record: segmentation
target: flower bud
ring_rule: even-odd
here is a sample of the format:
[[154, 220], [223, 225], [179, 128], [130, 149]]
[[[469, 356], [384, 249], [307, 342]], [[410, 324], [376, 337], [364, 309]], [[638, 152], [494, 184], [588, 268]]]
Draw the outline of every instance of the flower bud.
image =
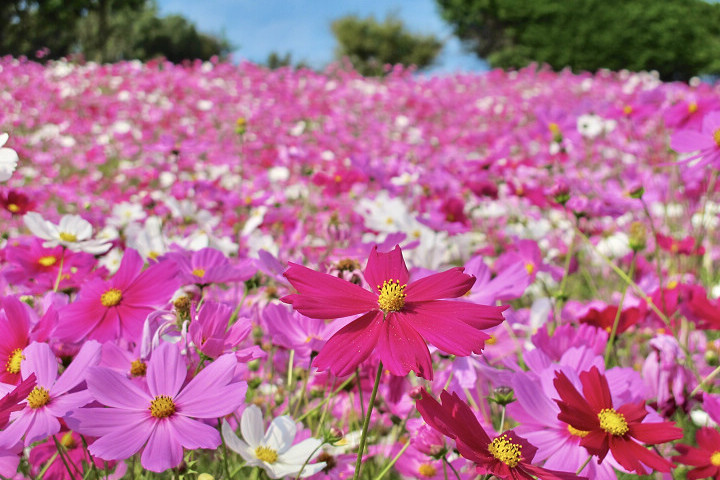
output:
[[647, 229], [645, 225], [641, 222], [636, 222], [632, 223], [630, 227], [629, 238], [629, 245], [631, 249], [635, 252], [645, 249], [647, 242]]

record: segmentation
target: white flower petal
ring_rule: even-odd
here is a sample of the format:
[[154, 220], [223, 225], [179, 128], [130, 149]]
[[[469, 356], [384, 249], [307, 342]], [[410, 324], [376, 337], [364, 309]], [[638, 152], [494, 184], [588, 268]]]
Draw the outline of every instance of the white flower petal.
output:
[[319, 455], [320, 451], [318, 447], [322, 444], [321, 440], [313, 438], [308, 438], [297, 444], [292, 446], [286, 452], [279, 456], [278, 461], [291, 464], [293, 463], [302, 464], [312, 455], [311, 459]]
[[251, 405], [246, 408], [241, 417], [241, 433], [246, 442], [254, 449], [263, 443], [264, 424], [261, 411], [256, 405]]
[[249, 462], [253, 460], [257, 460], [251, 448], [235, 434], [227, 421], [223, 421], [221, 429], [223, 438], [228, 448], [241, 455], [246, 462]]
[[37, 237], [45, 240], [49, 240], [53, 239], [51, 233], [47, 227], [47, 223], [39, 213], [35, 212], [28, 212], [23, 216], [23, 220], [26, 226], [31, 232], [31, 233]]
[[282, 454], [288, 450], [293, 443], [296, 433], [296, 425], [289, 415], [284, 415], [273, 420], [264, 437], [262, 443], [280, 454]]

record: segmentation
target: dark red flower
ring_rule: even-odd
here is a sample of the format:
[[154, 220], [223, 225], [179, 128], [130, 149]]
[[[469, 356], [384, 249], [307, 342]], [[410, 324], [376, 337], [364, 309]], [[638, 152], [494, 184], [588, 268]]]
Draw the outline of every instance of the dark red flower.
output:
[[538, 478], [552, 480], [566, 480], [582, 478], [573, 473], [550, 470], [532, 464], [537, 448], [511, 430], [506, 431], [491, 440], [480, 424], [470, 408], [455, 392], [451, 394], [444, 390], [441, 394], [442, 404], [436, 401], [424, 388], [421, 393], [421, 398], [416, 401], [416, 406], [426, 423], [443, 434], [455, 440], [458, 451], [465, 458], [476, 464], [476, 473], [480, 475], [492, 474], [501, 479], [531, 479]]
[[720, 433], [713, 428], [703, 427], [696, 432], [696, 440], [699, 447], [694, 447], [683, 444], [678, 444], [675, 448], [681, 454], [673, 457], [674, 460], [683, 464], [693, 466], [698, 468], [691, 469], [687, 474], [688, 480], [695, 480], [703, 478], [712, 478], [716, 480], [720, 480]]
[[0, 194], [0, 205], [14, 215], [23, 215], [34, 208], [34, 202], [26, 195], [20, 192], [11, 190], [6, 193]]
[[671, 422], [641, 423], [647, 414], [644, 402], [630, 403], [614, 408], [611, 395], [606, 377], [600, 373], [596, 366], [589, 371], [580, 373], [580, 378], [583, 388], [582, 396], [563, 372], [558, 371], [554, 380], [554, 385], [562, 399], [556, 401], [561, 411], [557, 418], [583, 433], [580, 444], [586, 448], [591, 455], [597, 455], [600, 464], [610, 450], [616, 461], [626, 469], [642, 474], [648, 473], [645, 466], [661, 472], [669, 472], [672, 467], [672, 463], [646, 448], [637, 441], [652, 445], [682, 438], [683, 432]]

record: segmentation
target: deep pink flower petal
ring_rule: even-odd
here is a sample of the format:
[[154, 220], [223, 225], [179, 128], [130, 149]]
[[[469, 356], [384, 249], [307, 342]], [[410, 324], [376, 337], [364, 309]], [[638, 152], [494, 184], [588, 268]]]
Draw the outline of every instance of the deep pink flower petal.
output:
[[181, 284], [176, 277], [177, 268], [174, 263], [167, 261], [158, 264], [154, 264], [139, 274], [135, 280], [122, 291], [123, 297], [120, 305], [138, 307], [160, 307], [169, 301], [174, 293]]
[[417, 331], [413, 329], [403, 316], [393, 312], [388, 314], [380, 330], [376, 351], [386, 369], [393, 375], [404, 376], [410, 371], [415, 371], [418, 376], [429, 380], [433, 379], [432, 361], [425, 341]]
[[181, 415], [175, 415], [167, 423], [172, 433], [172, 437], [178, 441], [182, 446], [188, 449], [195, 449], [199, 448], [214, 449], [218, 447], [221, 442], [221, 438], [217, 429], [199, 421], [193, 420]]
[[671, 135], [670, 147], [674, 150], [678, 152], [684, 153], [710, 149], [716, 146], [712, 137], [708, 135], [692, 130], [680, 130]]
[[720, 468], [711, 464], [700, 468], [694, 469], [687, 473], [688, 480], [698, 480], [702, 479], [711, 478], [717, 479], [720, 474]]
[[50, 392], [53, 397], [60, 395], [72, 389], [84, 381], [87, 374], [87, 369], [91, 366], [97, 365], [101, 356], [101, 344], [95, 341], [89, 341], [84, 343], [78, 353], [54, 385]]
[[174, 436], [174, 431], [170, 428], [171, 417], [163, 420], [157, 421], [156, 425], [149, 438], [141, 457], [141, 465], [148, 470], [156, 472], [161, 472], [167, 469], [179, 465], [183, 458], [183, 449], [181, 443]]
[[124, 252], [119, 268], [111, 280], [112, 286], [113, 288], [117, 288], [124, 292], [127, 287], [133, 283], [144, 267], [144, 260], [137, 251], [131, 248], [127, 248]]
[[125, 428], [115, 429], [111, 432], [97, 439], [89, 447], [89, 451], [93, 455], [106, 460], [123, 460], [130, 457], [139, 451], [148, 439], [155, 427], [156, 421], [145, 421], [138, 423], [127, 423]]
[[409, 280], [409, 273], [398, 244], [394, 249], [387, 253], [381, 253], [377, 251], [377, 246], [373, 247], [369, 255], [366, 267], [364, 272], [364, 276], [367, 282], [376, 293], [380, 292], [383, 282], [390, 280], [396, 280], [401, 285], [406, 285]]
[[283, 297], [281, 301], [292, 304], [293, 308], [305, 315], [313, 318], [332, 319], [355, 315], [378, 309], [377, 296], [359, 286], [334, 276], [314, 271], [300, 265], [292, 263], [284, 275], [299, 293]]
[[90, 392], [97, 401], [107, 406], [129, 410], [143, 411], [149, 408], [152, 397], [147, 393], [134, 384], [124, 375], [114, 370], [104, 367], [91, 367], [89, 369], [86, 381]]
[[340, 377], [353, 373], [357, 366], [368, 358], [377, 343], [383, 320], [383, 315], [378, 311], [373, 311], [354, 320], [334, 334], [325, 344], [320, 352], [313, 362], [313, 366], [322, 371], [329, 369], [333, 374]]
[[[680, 439], [683, 437], [683, 430], [675, 426], [674, 422], [651, 422], [647, 423], [629, 423], [629, 435], [646, 444], [658, 444]], [[720, 448], [720, 444], [716, 444], [716, 448]], [[618, 409], [618, 413], [622, 413], [621, 409]]]
[[31, 321], [27, 309], [28, 307], [15, 297], [9, 296], [2, 299], [2, 305], [6, 318], [0, 317], [0, 328], [3, 333], [0, 339], [0, 347], [4, 353], [10, 354], [14, 349], [23, 347], [28, 344], [28, 334]]
[[457, 267], [446, 271], [427, 276], [409, 284], [405, 290], [408, 302], [417, 302], [449, 298], [457, 298], [469, 291], [475, 282], [475, 277], [465, 274], [462, 267]]
[[720, 432], [713, 428], [707, 427], [701, 427], [696, 433], [695, 439], [699, 447], [703, 448], [707, 450], [712, 451], [716, 449], [720, 446]]
[[79, 408], [71, 413], [68, 419], [68, 426], [73, 429], [85, 435], [96, 437], [100, 437], [111, 434], [115, 432], [131, 428], [143, 429], [142, 424], [152, 425], [153, 420], [148, 409], [141, 411], [135, 411], [123, 410], [115, 408]]
[[643, 464], [657, 471], [664, 472], [669, 472], [672, 467], [672, 463], [658, 455], [658, 454], [635, 442], [624, 437], [612, 435], [609, 440], [610, 451], [617, 462], [626, 469], [644, 475], [648, 471], [644, 468]]
[[572, 383], [562, 371], [556, 371], [556, 376], [553, 383], [561, 400], [555, 399], [561, 411], [558, 415], [558, 419], [573, 426], [574, 428], [585, 431], [591, 431], [599, 429], [599, 422], [596, 411], [594, 412], [584, 397], [580, 394]]
[[147, 373], [146, 377], [149, 391], [153, 397], [160, 395], [166, 395], [174, 398], [180, 390], [187, 376], [187, 366], [176, 345], [166, 342], [161, 344], [158, 348], [154, 350], [148, 364]]
[[426, 340], [446, 353], [462, 356], [467, 356], [473, 353], [481, 353], [485, 341], [491, 337], [484, 332], [456, 318], [453, 314], [452, 305], [447, 305], [447, 313], [440, 316], [437, 311], [427, 314], [423, 307], [429, 303], [415, 304], [408, 308], [407, 303], [405, 309], [391, 315], [402, 317], [410, 325]]
[[206, 367], [194, 378], [188, 384], [175, 398], [179, 412], [188, 416], [202, 418], [214, 418], [226, 415], [238, 409], [244, 401], [247, 385], [244, 381], [231, 384], [237, 362], [235, 354], [225, 354]]
[[598, 456], [598, 461], [602, 463], [609, 450], [608, 434], [603, 431], [596, 429], [597, 430], [592, 430], [584, 437], [580, 441], [580, 445], [584, 447], [593, 455]]
[[599, 412], [603, 409], [613, 407], [612, 398], [606, 377], [600, 373], [598, 368], [593, 366], [589, 371], [581, 372], [579, 376], [583, 387], [583, 393], [587, 402], [595, 412]]
[[448, 317], [452, 317], [456, 320], [461, 321], [477, 329], [485, 329], [495, 327], [504, 321], [504, 317], [501, 313], [509, 307], [507, 306], [492, 306], [480, 305], [468, 302], [449, 300], [437, 300], [426, 302], [406, 302], [403, 312], [420, 312], [427, 317], [435, 317], [439, 323]]

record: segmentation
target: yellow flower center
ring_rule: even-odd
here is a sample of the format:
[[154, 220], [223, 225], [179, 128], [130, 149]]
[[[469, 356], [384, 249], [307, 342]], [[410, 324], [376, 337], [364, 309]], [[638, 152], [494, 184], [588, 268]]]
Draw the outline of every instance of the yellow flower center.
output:
[[690, 102], [688, 105], [688, 113], [693, 114], [691, 113], [695, 113], [698, 109], [698, 106], [696, 102]]
[[379, 308], [385, 312], [385, 313], [399, 311], [404, 307], [406, 295], [404, 291], [407, 285], [400, 285], [399, 280], [385, 280], [382, 286], [377, 286], [380, 291], [378, 302]]
[[486, 340], [485, 339], [485, 344], [488, 345], [493, 345], [497, 343], [497, 339], [494, 335], [490, 335], [490, 338]]
[[604, 408], [598, 414], [598, 418], [602, 429], [608, 433], [620, 436], [624, 435], [628, 432], [629, 428], [625, 419], [624, 415], [611, 408]]
[[60, 232], [59, 236], [60, 240], [61, 240], [65, 242], [75, 242], [77, 241], [77, 237], [74, 233], [66, 232]]
[[130, 371], [131, 376], [135, 377], [146, 376], [147, 367], [146, 363], [139, 359], [135, 359], [137, 360], [132, 361]]
[[160, 253], [156, 251], [153, 250], [148, 253], [148, 258], [152, 260], [156, 260], [160, 255]]
[[22, 349], [18, 348], [13, 350], [9, 356], [6, 365], [6, 371], [10, 373], [15, 374], [19, 373], [21, 368], [21, 363], [25, 358], [22, 354]]
[[13, 203], [9, 204], [8, 204], [7, 208], [10, 212], [15, 213], [19, 211], [20, 209], [21, 208], [17, 205]]
[[720, 128], [719, 128], [715, 130], [713, 134], [713, 138], [716, 144], [716, 145], [720, 146]]
[[276, 451], [268, 447], [260, 446], [255, 449], [255, 454], [258, 459], [269, 464], [272, 464], [276, 462], [278, 458], [278, 455]]
[[577, 429], [568, 424], [567, 428], [570, 434], [574, 436], [577, 436], [582, 438], [588, 435], [590, 431], [585, 431]]
[[532, 275], [535, 269], [535, 265], [533, 263], [529, 262], [528, 261], [525, 265], [525, 268], [528, 274], [531, 275]]
[[432, 477], [436, 475], [437, 471], [435, 467], [431, 464], [427, 463], [422, 463], [418, 468], [418, 473], [423, 476], [426, 477]]
[[507, 435], [504, 434], [497, 437], [488, 445], [488, 450], [494, 457], [507, 465], [511, 468], [513, 468], [517, 466], [521, 459], [521, 445], [513, 443], [509, 441]]
[[200, 268], [197, 268], [192, 271], [192, 274], [198, 277], [203, 278], [205, 274], [205, 270]]
[[152, 400], [149, 408], [152, 416], [160, 419], [169, 417], [173, 415], [176, 411], [176, 407], [174, 402], [170, 396], [164, 395], [159, 395]]
[[29, 407], [35, 409], [40, 408], [48, 404], [50, 401], [49, 391], [43, 387], [37, 385], [30, 393], [27, 398], [27, 402]]
[[72, 435], [72, 432], [67, 432], [62, 438], [60, 442], [66, 449], [73, 449], [77, 447], [78, 446], [76, 441]]
[[625, 107], [624, 105], [623, 112], [626, 116], [627, 115], [631, 114], [633, 110], [632, 106], [628, 105], [626, 105]]
[[122, 298], [122, 293], [119, 289], [111, 288], [101, 295], [101, 302], [103, 306], [108, 307], [116, 306], [121, 302]]
[[720, 451], [714, 451], [710, 458], [710, 461], [712, 465], [717, 467], [720, 466]]
[[53, 265], [57, 262], [57, 258], [54, 256], [44, 256], [40, 258], [39, 257], [38, 262], [39, 264], [45, 267], [49, 267]]

